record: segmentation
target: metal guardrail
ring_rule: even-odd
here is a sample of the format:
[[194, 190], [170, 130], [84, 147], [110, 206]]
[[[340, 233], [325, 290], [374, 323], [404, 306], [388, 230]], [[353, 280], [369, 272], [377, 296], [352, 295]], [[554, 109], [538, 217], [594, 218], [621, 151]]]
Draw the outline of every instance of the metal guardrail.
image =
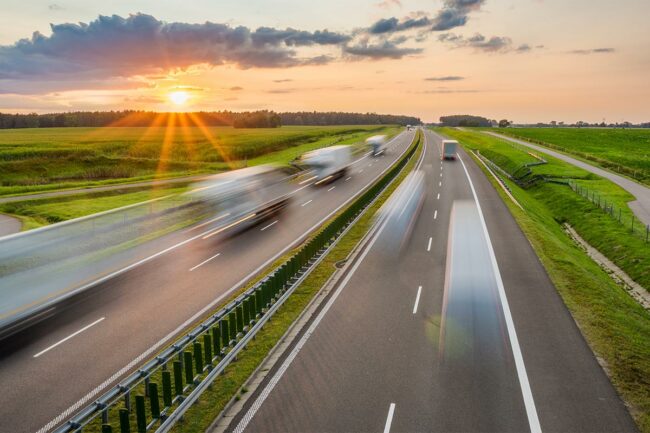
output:
[[[134, 431], [141, 433], [147, 432], [158, 425], [157, 432], [167, 432], [210, 385], [214, 380], [235, 358], [311, 271], [336, 243], [338, 238], [346, 231], [404, 167], [415, 152], [422, 139], [419, 131], [409, 149], [380, 180], [371, 186], [353, 203], [332, 220], [326, 227], [308, 241], [293, 255], [261, 280], [179, 339], [92, 403], [84, 408], [57, 428], [56, 433], [80, 432], [94, 426], [103, 433], [113, 433], [113, 425], [123, 433]], [[41, 431], [50, 431], [57, 424], [45, 426]], [[162, 408], [160, 403], [162, 389]]]

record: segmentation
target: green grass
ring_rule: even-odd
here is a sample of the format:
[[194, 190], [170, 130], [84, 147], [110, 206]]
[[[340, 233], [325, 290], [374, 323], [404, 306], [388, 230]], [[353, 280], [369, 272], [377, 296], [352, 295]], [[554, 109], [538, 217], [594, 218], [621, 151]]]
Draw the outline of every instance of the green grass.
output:
[[572, 154], [601, 166], [634, 178], [650, 185], [650, 129], [570, 128], [514, 128], [498, 130], [509, 135], [529, 140]]
[[[488, 175], [531, 243], [558, 291], [596, 355], [605, 361], [608, 373], [615, 387], [625, 401], [630, 405], [632, 414], [642, 432], [650, 433], [650, 319], [650, 315], [619, 286], [564, 233], [560, 222], [569, 222], [584, 237], [603, 252], [619, 252], [618, 260], [628, 263], [626, 271], [642, 262], [646, 270], [636, 268], [637, 277], [645, 275], [647, 281], [649, 247], [640, 245], [629, 236], [615, 245], [602, 245], [616, 240], [612, 233], [616, 231], [607, 221], [600, 221], [601, 211], [593, 212], [568, 187], [555, 184], [545, 184], [525, 190], [506, 180], [514, 196], [523, 207], [523, 212], [508, 199], [492, 177]], [[479, 149], [483, 140], [481, 133], [458, 134], [457, 130], [443, 129], [439, 131], [457, 138], [466, 149]], [[610, 188], [606, 181], [597, 180], [603, 189]], [[495, 149], [500, 149], [496, 143], [492, 143]]]
[[[0, 195], [8, 195], [67, 188], [110, 184], [222, 171], [243, 166], [246, 161], [274, 152], [310, 144], [316, 148], [347, 139], [350, 134], [360, 141], [366, 136], [386, 131], [394, 131], [396, 127], [374, 126], [294, 126], [266, 129], [236, 129], [229, 127], [214, 127], [206, 128], [192, 127], [169, 129], [163, 126], [145, 127], [62, 128], [0, 130]], [[282, 154], [259, 162], [269, 162], [295, 156]]]

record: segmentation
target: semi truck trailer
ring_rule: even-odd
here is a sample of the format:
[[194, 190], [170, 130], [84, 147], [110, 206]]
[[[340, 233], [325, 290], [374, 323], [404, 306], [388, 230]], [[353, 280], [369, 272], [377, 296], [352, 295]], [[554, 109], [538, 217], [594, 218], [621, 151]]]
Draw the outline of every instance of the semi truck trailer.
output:
[[315, 184], [321, 184], [335, 179], [344, 175], [347, 171], [352, 162], [352, 150], [351, 146], [343, 145], [337, 145], [315, 150], [304, 154], [301, 158], [301, 162], [308, 166], [313, 171], [316, 178]]
[[456, 152], [458, 144], [459, 143], [455, 140], [443, 140], [442, 144], [443, 154], [442, 159], [449, 160], [455, 160], [456, 158]]

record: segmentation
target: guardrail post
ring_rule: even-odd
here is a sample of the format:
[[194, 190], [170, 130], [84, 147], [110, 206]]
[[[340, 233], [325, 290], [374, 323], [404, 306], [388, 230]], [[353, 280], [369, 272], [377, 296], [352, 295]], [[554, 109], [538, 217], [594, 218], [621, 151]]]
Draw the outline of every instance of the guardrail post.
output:
[[131, 396], [130, 391], [127, 390], [125, 393], [124, 398], [125, 407], [129, 412], [132, 410], [131, 403]]
[[245, 332], [244, 331], [244, 319], [243, 306], [241, 302], [236, 308], [236, 318], [237, 330], [237, 334]]
[[131, 433], [130, 424], [129, 414], [129, 410], [127, 409], [121, 408], [123, 409], [119, 409], [119, 414], [120, 432], [123, 433]]
[[230, 337], [230, 341], [232, 342], [236, 341], [237, 335], [237, 321], [236, 312], [232, 310], [229, 314], [229, 319]]
[[179, 361], [173, 361], [174, 382], [175, 396], [182, 396], [183, 392], [182, 366], [182, 363]]
[[193, 343], [193, 345], [194, 357], [196, 369], [197, 374], [201, 374], [203, 370], [203, 363], [202, 348], [201, 343], [197, 341]]
[[205, 364], [209, 366], [209, 368], [211, 368], [213, 355], [212, 354], [212, 346], [211, 337], [209, 333], [205, 333], [203, 336], [203, 342], [205, 353]]
[[135, 396], [136, 416], [136, 421], [138, 433], [146, 433], [146, 429], [147, 425], [145, 409], [145, 397], [141, 395]]
[[188, 351], [184, 351], [184, 361], [185, 377], [185, 381], [189, 384], [193, 383], [194, 377], [192, 359], [192, 353]]
[[250, 325], [251, 318], [250, 311], [250, 298], [246, 298], [243, 302], [243, 317], [244, 327], [246, 327]]
[[227, 350], [226, 349], [229, 345], [229, 340], [230, 342], [229, 335], [229, 322], [225, 318], [220, 321], [219, 328], [221, 329], [222, 345], [223, 350]]
[[163, 401], [164, 407], [169, 407], [173, 404], [172, 393], [172, 386], [171, 371], [163, 371], [162, 374]]
[[152, 418], [156, 419], [160, 419], [160, 406], [158, 392], [158, 384], [152, 381], [149, 385], [149, 395], [151, 412], [152, 414]]
[[220, 331], [219, 325], [215, 325], [212, 329], [212, 336], [214, 351], [214, 353], [216, 357], [220, 356], [221, 352], [221, 348]]
[[255, 305], [256, 303], [256, 312], [257, 316], [262, 314], [263, 302], [263, 296], [262, 292], [263, 290], [260, 286], [255, 292], [255, 296], [256, 300]]
[[103, 424], [101, 429], [102, 433], [112, 433], [113, 430], [112, 429], [111, 425], [107, 424]]

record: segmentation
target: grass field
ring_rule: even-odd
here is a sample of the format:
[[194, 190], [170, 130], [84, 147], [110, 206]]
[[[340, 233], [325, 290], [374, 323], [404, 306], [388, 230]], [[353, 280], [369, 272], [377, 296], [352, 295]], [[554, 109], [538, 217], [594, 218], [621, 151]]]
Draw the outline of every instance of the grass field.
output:
[[572, 154], [601, 166], [634, 178], [650, 185], [650, 129], [569, 128], [513, 128], [500, 130], [499, 131], [515, 137], [526, 139]]
[[181, 128], [151, 127], [59, 128], [0, 130], [0, 196], [40, 191], [117, 183], [222, 171], [231, 168], [239, 168], [251, 162], [272, 162], [275, 158], [258, 158], [272, 153], [282, 153], [274, 160], [296, 156], [292, 151], [282, 154], [283, 150], [299, 148], [303, 151], [340, 142], [354, 142], [376, 133], [397, 133], [397, 127], [367, 126], [286, 127], [267, 129], [236, 129], [228, 127], [212, 127], [208, 128], [190, 127]]
[[[607, 372], [618, 391], [631, 408], [632, 414], [643, 432], [650, 433], [650, 395], [647, 391], [650, 387], [650, 315], [620, 287], [565, 234], [560, 223], [569, 222], [579, 234], [620, 266], [647, 288], [650, 281], [650, 245], [620, 229], [610, 218], [576, 194], [567, 186], [551, 183], [542, 183], [525, 190], [506, 179], [506, 183], [524, 210], [520, 209], [509, 200], [499, 187], [495, 186], [530, 241], [552, 280], [593, 350], [606, 366]], [[479, 133], [445, 128], [438, 131], [457, 139], [467, 149], [489, 150], [505, 160], [526, 159], [519, 150], [505, 142]], [[588, 174], [583, 176], [582, 170], [566, 167], [559, 161], [549, 158], [549, 165], [533, 167], [581, 176], [580, 182], [588, 182], [620, 201], [628, 199], [627, 194], [611, 183]]]

